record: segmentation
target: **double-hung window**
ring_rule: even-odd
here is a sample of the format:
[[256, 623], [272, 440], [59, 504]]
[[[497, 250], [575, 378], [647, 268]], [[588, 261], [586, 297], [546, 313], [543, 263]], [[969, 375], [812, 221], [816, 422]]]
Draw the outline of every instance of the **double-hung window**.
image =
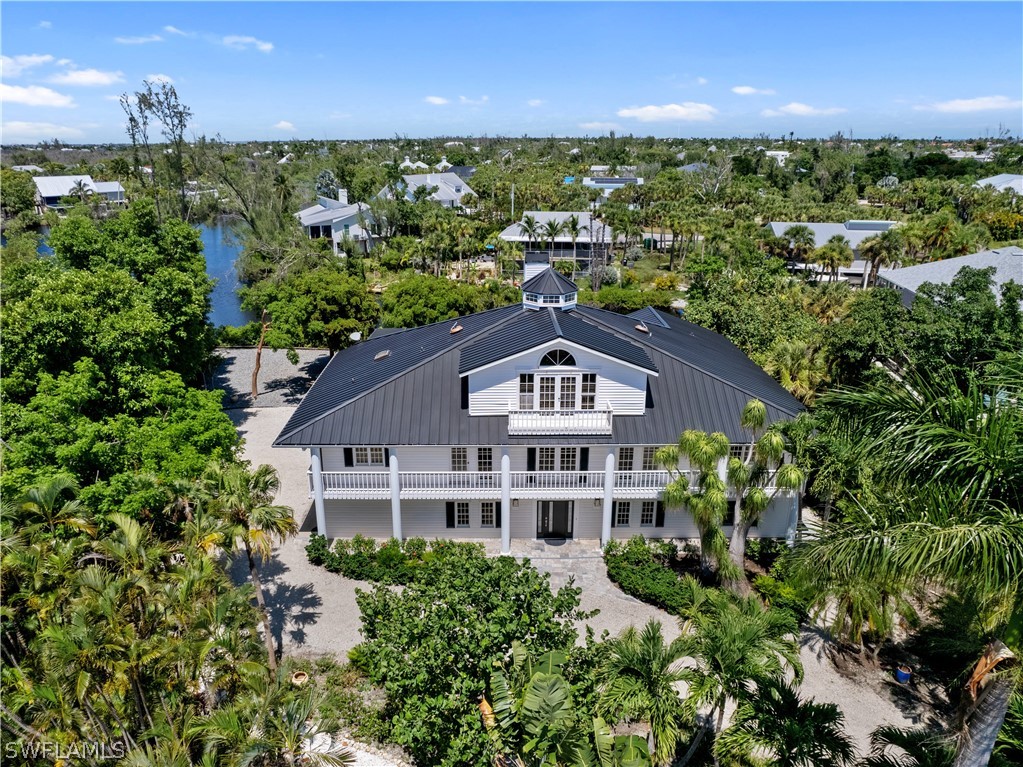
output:
[[615, 524], [619, 527], [628, 527], [630, 524], [631, 502], [625, 501], [616, 501], [614, 504]]
[[485, 501], [481, 503], [481, 527], [495, 527], [495, 502], [491, 501]]
[[477, 449], [477, 471], [482, 472], [493, 472], [493, 448], [489, 447], [482, 447]]
[[643, 448], [642, 461], [642, 471], [652, 471], [657, 469], [656, 453], [657, 449], [656, 447], [647, 446]]
[[534, 374], [521, 374], [519, 377], [519, 410], [532, 410], [534, 403]]
[[631, 472], [633, 469], [633, 458], [634, 452], [633, 448], [627, 447], [619, 448], [617, 464], [617, 470], [620, 471]]
[[537, 467], [539, 471], [554, 471], [556, 467], [555, 464], [555, 448], [551, 447], [539, 447], [537, 454]]
[[586, 373], [581, 375], [581, 391], [580, 408], [583, 410], [591, 410], [595, 409], [596, 397], [596, 374], [592, 373]]
[[654, 525], [655, 521], [656, 501], [642, 501], [640, 525], [644, 527], [650, 527]]
[[560, 453], [560, 470], [566, 472], [575, 471], [577, 467], [577, 448], [561, 448]]
[[469, 502], [456, 502], [456, 527], [470, 527]]
[[468, 471], [468, 456], [466, 447], [453, 447], [451, 450], [451, 470], [457, 472], [464, 472]]

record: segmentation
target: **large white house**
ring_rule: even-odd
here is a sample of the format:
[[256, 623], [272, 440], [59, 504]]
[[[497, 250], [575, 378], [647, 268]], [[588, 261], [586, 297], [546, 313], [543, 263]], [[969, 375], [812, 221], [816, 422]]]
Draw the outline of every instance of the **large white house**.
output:
[[[318, 531], [332, 538], [361, 534], [378, 538], [411, 536], [500, 540], [502, 552], [509, 552], [512, 539], [577, 538], [602, 542], [639, 534], [657, 538], [695, 538], [699, 534], [690, 513], [681, 508], [666, 508], [661, 497], [670, 474], [654, 460], [657, 448], [674, 443], [685, 429], [723, 432], [738, 450], [750, 437], [739, 425], [741, 410], [752, 397], [765, 403], [769, 422], [794, 417], [804, 408], [724, 337], [651, 307], [627, 316], [576, 304], [576, 286], [550, 269], [524, 284], [521, 303], [413, 329], [384, 329], [333, 357], [274, 442], [275, 447], [310, 450], [309, 480]], [[798, 497], [778, 492], [752, 536], [790, 537], [798, 520]], [[696, 481], [685, 463], [678, 467]]]
[[[853, 252], [853, 260], [849, 267], [839, 267], [839, 279], [847, 281], [854, 287], [861, 287], [865, 286], [869, 271], [869, 263], [860, 257], [860, 247], [864, 240], [882, 233], [895, 226], [897, 222], [876, 220], [850, 220], [840, 223], [784, 222], [770, 222], [767, 226], [775, 237], [784, 237], [787, 230], [794, 226], [803, 226], [813, 231], [816, 248], [825, 245], [831, 237], [837, 235], [845, 238]], [[802, 268], [816, 268], [808, 265]]]
[[119, 181], [94, 181], [90, 175], [68, 175], [66, 176], [34, 176], [33, 180], [37, 191], [37, 206], [41, 212], [47, 209], [60, 210], [64, 208], [64, 199], [76, 196], [80, 193], [101, 198], [108, 203], [126, 204], [125, 191]]
[[[411, 201], [415, 199], [416, 191], [425, 186], [430, 192], [427, 199], [436, 202], [444, 207], [455, 208], [463, 207], [463, 198], [468, 197], [476, 197], [476, 194], [462, 178], [450, 172], [403, 175], [401, 180], [395, 185], [399, 194]], [[391, 199], [395, 196], [392, 186], [388, 184], [378, 193], [377, 197]]]

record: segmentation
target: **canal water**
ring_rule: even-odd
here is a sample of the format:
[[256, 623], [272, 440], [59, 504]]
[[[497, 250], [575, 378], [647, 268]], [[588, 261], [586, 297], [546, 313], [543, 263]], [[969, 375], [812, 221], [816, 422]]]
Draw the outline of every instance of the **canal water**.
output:
[[208, 275], [217, 281], [211, 295], [211, 310], [207, 317], [214, 326], [228, 325], [243, 325], [256, 318], [243, 310], [236, 290], [241, 286], [235, 267], [235, 263], [241, 252], [242, 246], [229, 221], [224, 219], [218, 219], [210, 225], [203, 224], [198, 227], [204, 247]]

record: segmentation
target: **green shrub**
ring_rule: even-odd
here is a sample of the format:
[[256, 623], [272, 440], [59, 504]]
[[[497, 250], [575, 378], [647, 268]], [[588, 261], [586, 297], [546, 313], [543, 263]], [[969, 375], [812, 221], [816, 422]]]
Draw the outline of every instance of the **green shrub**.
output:
[[658, 291], [675, 291], [678, 287], [678, 280], [676, 276], [671, 274], [657, 275], [653, 280], [653, 288]]
[[608, 544], [604, 554], [608, 577], [626, 593], [650, 604], [660, 607], [673, 614], [679, 615], [688, 603], [681, 592], [679, 576], [665, 564], [668, 555], [673, 556], [677, 555], [677, 548], [672, 543], [666, 548], [663, 543], [657, 544], [657, 549], [648, 544], [642, 536], [634, 536], [624, 544], [614, 541]]
[[331, 550], [324, 536], [313, 534], [306, 548], [307, 556], [311, 563], [348, 578], [390, 585], [408, 585], [417, 579], [418, 573], [426, 562], [458, 552], [463, 552], [475, 549], [479, 544], [439, 540], [428, 543], [423, 538], [412, 538], [402, 542], [392, 538], [378, 546], [375, 540], [358, 534], [351, 539], [336, 539]]
[[306, 547], [307, 556], [310, 563], [319, 566], [324, 566], [331, 554], [325, 535], [311, 534], [310, 541]]
[[768, 575], [757, 575], [751, 584], [767, 605], [788, 611], [793, 614], [798, 622], [802, 623], [807, 618], [809, 611], [809, 601], [789, 584]]

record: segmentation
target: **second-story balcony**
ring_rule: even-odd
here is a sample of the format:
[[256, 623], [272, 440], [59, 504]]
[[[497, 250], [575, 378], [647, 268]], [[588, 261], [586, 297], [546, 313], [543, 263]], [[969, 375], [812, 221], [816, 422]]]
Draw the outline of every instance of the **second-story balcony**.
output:
[[613, 412], [610, 408], [585, 410], [522, 410], [510, 408], [508, 415], [508, 435], [531, 435], [535, 436], [550, 435], [611, 435]]

